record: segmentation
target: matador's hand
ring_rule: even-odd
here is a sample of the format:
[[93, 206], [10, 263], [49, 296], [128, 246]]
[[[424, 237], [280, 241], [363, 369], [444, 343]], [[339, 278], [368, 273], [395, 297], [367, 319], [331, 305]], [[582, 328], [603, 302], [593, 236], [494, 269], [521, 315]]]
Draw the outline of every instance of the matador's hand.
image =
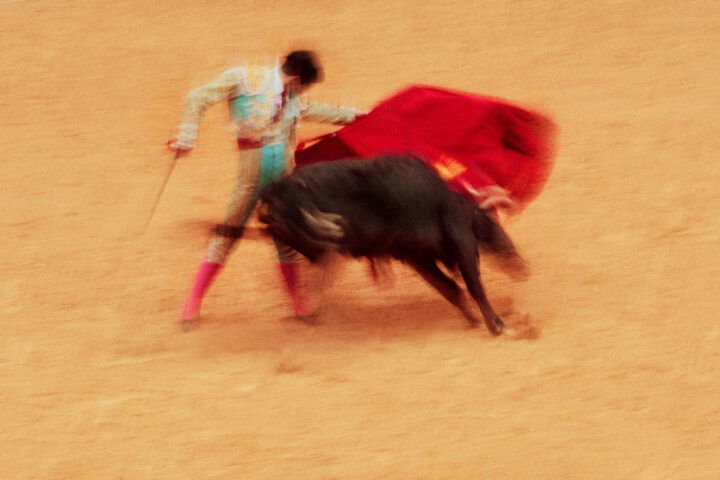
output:
[[174, 138], [166, 142], [167, 149], [175, 153], [176, 158], [179, 158], [188, 154], [189, 154], [193, 148], [182, 145], [178, 143], [177, 139]]

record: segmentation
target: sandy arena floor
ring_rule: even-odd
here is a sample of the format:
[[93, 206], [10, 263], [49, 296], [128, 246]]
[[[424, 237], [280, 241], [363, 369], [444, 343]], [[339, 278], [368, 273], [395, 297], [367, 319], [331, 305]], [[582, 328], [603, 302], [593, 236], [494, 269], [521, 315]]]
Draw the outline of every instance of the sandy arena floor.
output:
[[[3, 331], [0, 343], [0, 476], [4, 479], [549, 479], [714, 480], [720, 478], [720, 324], [717, 320], [720, 247], [719, 183], [720, 5], [714, 1], [387, 1], [96, 1], [0, 0], [0, 151], [2, 219], [0, 297]], [[148, 229], [142, 230], [171, 159], [163, 146], [179, 122], [184, 94], [245, 56], [255, 62], [295, 47], [315, 48], [324, 60], [327, 81], [313, 89], [313, 99], [367, 108], [408, 83], [426, 83], [505, 98], [549, 113], [561, 127], [556, 168], [542, 195], [507, 227], [534, 270], [529, 282], [515, 284], [488, 266], [484, 277], [493, 303], [510, 324], [528, 317], [543, 331], [535, 340], [493, 339], [482, 329], [466, 330], [463, 318], [409, 271], [397, 266], [394, 289], [376, 288], [359, 262], [348, 265], [329, 294], [320, 326], [310, 327], [284, 319], [288, 307], [275, 275], [272, 244], [256, 235], [244, 240], [205, 302], [205, 321], [195, 332], [182, 333], [175, 322], [208, 238], [208, 226], [222, 217], [237, 160], [222, 104], [208, 111], [197, 150], [177, 164]], [[300, 132], [304, 137], [331, 130], [308, 124]]]

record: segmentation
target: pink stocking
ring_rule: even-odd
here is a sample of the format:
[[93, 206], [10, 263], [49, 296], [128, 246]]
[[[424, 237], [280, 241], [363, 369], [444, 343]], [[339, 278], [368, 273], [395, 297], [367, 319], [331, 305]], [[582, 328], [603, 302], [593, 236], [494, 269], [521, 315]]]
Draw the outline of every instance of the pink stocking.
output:
[[221, 264], [203, 261], [198, 270], [193, 287], [188, 297], [182, 317], [182, 321], [193, 321], [198, 318], [202, 300], [209, 286], [222, 267]]

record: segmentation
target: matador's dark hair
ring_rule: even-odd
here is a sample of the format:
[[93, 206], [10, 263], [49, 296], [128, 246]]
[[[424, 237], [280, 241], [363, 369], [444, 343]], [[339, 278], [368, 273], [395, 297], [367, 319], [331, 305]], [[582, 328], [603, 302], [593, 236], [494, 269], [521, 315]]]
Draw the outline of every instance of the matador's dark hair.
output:
[[323, 76], [322, 69], [315, 53], [307, 50], [296, 50], [287, 55], [281, 69], [286, 75], [299, 77], [300, 84], [306, 86], [321, 81]]

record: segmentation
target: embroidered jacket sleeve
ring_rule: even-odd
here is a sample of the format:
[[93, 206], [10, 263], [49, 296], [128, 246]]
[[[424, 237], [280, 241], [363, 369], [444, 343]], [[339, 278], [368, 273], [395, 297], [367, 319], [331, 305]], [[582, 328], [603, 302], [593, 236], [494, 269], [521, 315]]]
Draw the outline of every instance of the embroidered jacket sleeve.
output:
[[185, 109], [183, 115], [182, 122], [179, 128], [176, 143], [177, 147], [189, 149], [193, 148], [197, 139], [202, 115], [207, 108], [214, 104], [227, 99], [237, 91], [239, 85], [241, 85], [241, 72], [237, 69], [231, 69], [222, 73], [212, 81], [196, 88], [189, 92], [185, 99]]
[[362, 112], [354, 108], [329, 106], [324, 104], [314, 103], [300, 104], [300, 113], [301, 119], [309, 121], [324, 123], [329, 123], [339, 125], [345, 125], [354, 121]]

